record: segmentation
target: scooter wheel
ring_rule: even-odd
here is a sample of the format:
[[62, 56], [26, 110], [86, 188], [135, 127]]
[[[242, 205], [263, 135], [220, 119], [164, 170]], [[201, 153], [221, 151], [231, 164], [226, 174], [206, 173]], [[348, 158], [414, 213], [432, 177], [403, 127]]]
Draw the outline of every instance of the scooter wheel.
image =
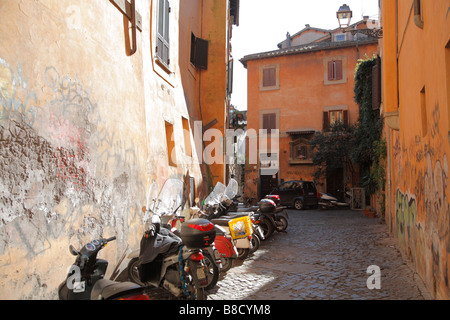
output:
[[221, 267], [220, 272], [225, 273], [231, 269], [232, 265], [232, 263], [233, 259], [231, 258], [226, 257], [222, 257], [221, 259], [222, 263], [222, 269]]
[[238, 255], [237, 259], [240, 260], [244, 260], [248, 257], [249, 253], [249, 250], [251, 249], [245, 248], [237, 248], [238, 254]]
[[252, 247], [253, 248], [249, 249], [249, 254], [253, 254], [255, 252], [259, 249], [261, 240], [260, 239], [258, 235], [254, 234], [253, 234], [251, 239]]
[[205, 290], [209, 290], [213, 288], [214, 288], [218, 281], [219, 277], [219, 269], [215, 262], [209, 254], [204, 253], [204, 261], [206, 265], [207, 269], [207, 278], [208, 284], [205, 288]]
[[271, 222], [266, 219], [263, 219], [260, 223], [259, 225], [263, 232], [264, 237], [263, 241], [267, 240], [274, 232], [274, 228]]
[[288, 225], [288, 220], [284, 217], [278, 217], [277, 221], [276, 219], [277, 226], [276, 228], [278, 232], [283, 232], [287, 229]]

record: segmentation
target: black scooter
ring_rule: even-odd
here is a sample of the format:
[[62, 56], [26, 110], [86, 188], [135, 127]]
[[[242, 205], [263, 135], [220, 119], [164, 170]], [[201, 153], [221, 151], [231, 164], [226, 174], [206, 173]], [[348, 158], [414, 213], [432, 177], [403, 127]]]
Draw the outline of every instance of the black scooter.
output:
[[[271, 199], [262, 199], [257, 206], [253, 206], [245, 208], [238, 208], [235, 201], [227, 207], [223, 202], [221, 209], [223, 214], [232, 215], [247, 213], [253, 213], [252, 217], [255, 225], [262, 229], [263, 237], [262, 235], [261, 240], [265, 240], [272, 235], [275, 231], [280, 232], [286, 232], [289, 217], [287, 212], [285, 211], [286, 207], [277, 205], [275, 201]], [[232, 212], [236, 210], [236, 213]]]
[[116, 237], [110, 237], [112, 238], [95, 240], [85, 245], [78, 252], [71, 244], [69, 247], [71, 254], [77, 257], [74, 264], [69, 269], [66, 279], [58, 286], [58, 295], [60, 300], [149, 300], [148, 296], [145, 292], [146, 288], [131, 282], [117, 282], [104, 279], [108, 264], [107, 260], [97, 259], [98, 252], [105, 247], [107, 243], [116, 239]]

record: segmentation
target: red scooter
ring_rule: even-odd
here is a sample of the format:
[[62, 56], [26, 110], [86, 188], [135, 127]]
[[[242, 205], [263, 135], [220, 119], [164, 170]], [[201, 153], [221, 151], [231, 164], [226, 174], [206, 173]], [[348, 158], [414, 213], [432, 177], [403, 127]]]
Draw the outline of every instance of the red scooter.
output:
[[[230, 236], [228, 236], [225, 230], [220, 226], [215, 224], [216, 236], [214, 243], [215, 248], [216, 248], [220, 255], [220, 261], [221, 263], [220, 272], [224, 273], [231, 269], [232, 265], [232, 261], [238, 257], [238, 252], [236, 247]], [[192, 207], [191, 210], [191, 217], [203, 218], [207, 215], [201, 211], [198, 207]], [[176, 224], [176, 222], [171, 222]]]

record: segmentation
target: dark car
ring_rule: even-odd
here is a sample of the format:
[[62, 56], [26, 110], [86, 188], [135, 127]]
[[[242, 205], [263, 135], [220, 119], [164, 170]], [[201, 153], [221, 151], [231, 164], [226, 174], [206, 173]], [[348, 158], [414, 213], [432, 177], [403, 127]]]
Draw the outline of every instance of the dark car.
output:
[[295, 180], [293, 181], [287, 181], [282, 183], [276, 188], [271, 192], [271, 196], [274, 195], [279, 195], [279, 205], [284, 206], [293, 207], [298, 210], [302, 210], [306, 207], [310, 207], [317, 208], [319, 199], [316, 187], [314, 182], [308, 181]]

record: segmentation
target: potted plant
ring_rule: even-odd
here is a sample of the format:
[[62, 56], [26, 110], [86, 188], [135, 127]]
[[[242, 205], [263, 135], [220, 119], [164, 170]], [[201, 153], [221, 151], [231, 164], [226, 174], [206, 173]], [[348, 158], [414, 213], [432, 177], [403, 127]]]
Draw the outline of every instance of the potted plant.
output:
[[365, 209], [364, 210], [365, 217], [366, 216], [370, 218], [374, 218], [376, 217], [376, 213], [375, 209], [374, 209], [370, 207]]

